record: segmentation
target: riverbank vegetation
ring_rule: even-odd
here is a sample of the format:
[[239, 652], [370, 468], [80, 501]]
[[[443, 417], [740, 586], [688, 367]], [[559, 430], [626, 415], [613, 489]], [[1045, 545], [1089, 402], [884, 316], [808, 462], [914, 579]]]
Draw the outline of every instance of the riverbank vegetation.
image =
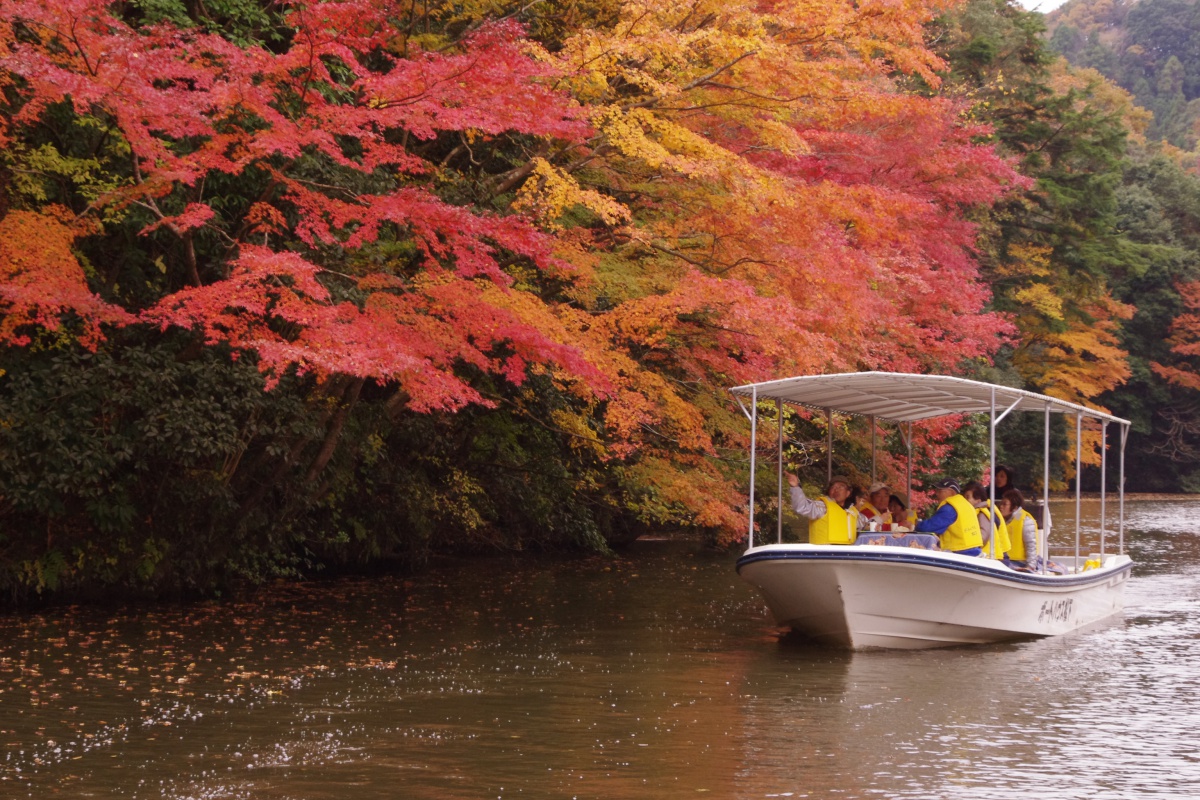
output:
[[[784, 375], [864, 369], [947, 372], [1018, 385], [1131, 415], [1152, 445], [1134, 473], [1147, 490], [1194, 489], [1200, 480], [1187, 455], [1195, 419], [1200, 193], [1194, 154], [1148, 137], [1151, 116], [1095, 70], [1071, 68], [1044, 44], [1042, 18], [999, 0], [911, 2], [476, 2], [460, 3], [129, 0], [0, 0], [0, 587], [7, 596], [209, 593], [239, 582], [370, 565], [415, 565], [436, 552], [607, 547], [650, 530], [692, 527], [727, 545], [744, 533], [747, 426], [725, 388]], [[979, 470], [980, 431], [972, 426], [919, 431], [923, 472]], [[794, 417], [788, 431], [798, 463], [805, 443], [824, 439], [822, 420]], [[861, 475], [869, 432], [852, 430], [838, 469]], [[884, 439], [884, 470], [899, 468], [899, 443]], [[1019, 428], [1003, 452], [1021, 468]]]

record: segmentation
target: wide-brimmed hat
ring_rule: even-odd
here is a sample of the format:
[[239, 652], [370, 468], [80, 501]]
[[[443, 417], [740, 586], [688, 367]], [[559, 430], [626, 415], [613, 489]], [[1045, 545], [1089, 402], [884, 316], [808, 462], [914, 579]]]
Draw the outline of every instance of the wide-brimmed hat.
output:
[[870, 485], [868, 489], [868, 494], [874, 494], [877, 492], [886, 490], [890, 492], [890, 488], [887, 483], [877, 482]]
[[906, 510], [909, 508], [909, 502], [907, 494], [902, 492], [891, 493], [889, 501], [893, 499], [900, 503]]
[[934, 488], [951, 489], [955, 491], [956, 493], [961, 492], [961, 487], [958, 482], [950, 478], [946, 478], [934, 484]]
[[834, 483], [841, 483], [852, 489], [854, 485], [852, 481], [847, 477], [842, 475], [833, 475], [826, 486], [831, 488]]

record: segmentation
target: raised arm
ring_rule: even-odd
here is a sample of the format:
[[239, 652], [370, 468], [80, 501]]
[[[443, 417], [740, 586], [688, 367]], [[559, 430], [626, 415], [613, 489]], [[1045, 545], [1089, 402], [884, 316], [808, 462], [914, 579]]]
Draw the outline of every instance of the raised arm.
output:
[[788, 473], [787, 478], [790, 487], [790, 497], [792, 510], [810, 520], [820, 519], [826, 515], [827, 509], [825, 502], [808, 498], [799, 484], [798, 476]]

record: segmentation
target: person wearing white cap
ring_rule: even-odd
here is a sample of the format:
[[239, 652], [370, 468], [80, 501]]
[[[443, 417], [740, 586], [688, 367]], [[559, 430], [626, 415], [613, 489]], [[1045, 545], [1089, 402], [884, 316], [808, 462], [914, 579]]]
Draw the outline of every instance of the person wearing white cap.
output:
[[866, 503], [859, 509], [859, 513], [869, 521], [874, 521], [880, 524], [892, 522], [888, 509], [889, 498], [891, 493], [890, 488], [886, 483], [877, 482], [870, 485], [868, 489], [868, 498]]
[[918, 532], [937, 534], [941, 539], [942, 549], [965, 555], [979, 556], [982, 551], [982, 538], [976, 510], [962, 494], [960, 485], [954, 479], [944, 479], [934, 485], [936, 499], [940, 502], [934, 514], [926, 520], [920, 520], [914, 528]]
[[853, 544], [857, 536], [857, 509], [846, 510], [842, 505], [850, 495], [852, 488], [850, 480], [842, 476], [833, 476], [825, 490], [825, 495], [815, 500], [807, 498], [796, 475], [789, 473], [787, 477], [790, 487], [791, 510], [809, 519], [809, 544]]

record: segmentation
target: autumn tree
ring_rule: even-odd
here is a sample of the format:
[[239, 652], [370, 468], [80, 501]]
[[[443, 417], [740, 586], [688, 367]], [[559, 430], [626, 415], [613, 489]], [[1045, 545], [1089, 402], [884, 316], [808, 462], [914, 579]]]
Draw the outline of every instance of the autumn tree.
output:
[[[1000, 0], [974, 0], [938, 23], [947, 58], [952, 66], [947, 89], [971, 101], [973, 118], [995, 120], [993, 138], [1000, 150], [1014, 157], [1033, 184], [1008, 196], [988, 214], [981, 243], [981, 263], [994, 292], [994, 308], [1009, 313], [1019, 332], [999, 353], [993, 378], [1074, 402], [1101, 404], [1103, 396], [1126, 381], [1131, 375], [1121, 329], [1135, 309], [1114, 296], [1113, 287], [1125, 270], [1144, 262], [1145, 253], [1119, 227], [1117, 197], [1128, 142], [1143, 132], [1149, 116], [1135, 107], [1127, 94], [1092, 70], [1074, 70], [1046, 49], [1041, 16]], [[1041, 475], [1040, 454], [1030, 454], [1025, 443], [1037, 433], [1018, 423], [1001, 431], [1001, 456], [1028, 476]], [[1073, 430], [1057, 440], [1064, 445], [1054, 478], [1069, 477], [1074, 455]], [[1089, 435], [1084, 460], [1099, 462], [1096, 437]]]
[[[647, 363], [671, 379], [659, 396], [704, 409], [700, 439], [674, 435], [666, 403], [650, 408], [637, 470], [653, 481], [682, 460], [680, 444], [697, 451], [741, 445], [741, 415], [723, 410], [719, 387], [782, 374], [865, 368], [953, 369], [962, 358], [987, 355], [1009, 328], [1002, 318], [980, 313], [989, 293], [978, 281], [970, 250], [976, 230], [963, 214], [1020, 181], [1008, 165], [973, 140], [983, 129], [961, 124], [959, 103], [905, 93], [910, 75], [935, 83], [942, 64], [924, 45], [922, 25], [938, 7], [791, 3], [751, 7], [723, 4], [627, 4], [617, 24], [567, 39], [557, 54], [581, 102], [589, 103], [597, 130], [587, 150], [548, 156], [557, 184], [597, 191], [621, 201], [631, 214], [628, 226], [594, 240], [604, 251], [595, 284], [579, 299], [594, 310], [619, 302], [603, 319], [611, 349]], [[691, 497], [711, 497], [714, 461], [701, 457], [670, 483], [677, 504]], [[522, 189], [536, 199], [547, 180]]]
[[1147, 491], [1175, 491], [1196, 487], [1196, 477], [1189, 461], [1187, 440], [1195, 423], [1196, 395], [1186, 379], [1191, 359], [1173, 349], [1188, 328], [1187, 286], [1197, 279], [1195, 254], [1198, 246], [1200, 181], [1195, 174], [1195, 153], [1184, 152], [1168, 142], [1193, 148], [1195, 110], [1196, 50], [1187, 44], [1198, 35], [1194, 2], [1072, 2], [1048, 17], [1053, 35], [1050, 43], [1076, 65], [1092, 66], [1133, 93], [1136, 101], [1154, 115], [1137, 129], [1145, 135], [1131, 137], [1121, 178], [1116, 190], [1117, 225], [1127, 245], [1114, 249], [1110, 277], [1115, 297], [1136, 308], [1120, 330], [1121, 346], [1129, 352], [1131, 379], [1106, 393], [1102, 401], [1117, 413], [1132, 420], [1137, 444], [1127, 455], [1131, 488]]
[[[889, 2], [405, 4], [368, 0], [267, 5], [0, 0], [4, 229], [12, 243], [0, 251], [6, 449], [2, 513], [33, 533], [12, 548], [7, 583], [44, 586], [64, 579], [204, 587], [224, 573], [262, 574], [319, 563], [414, 556], [454, 546], [521, 548], [567, 543], [595, 547], [653, 526], [699, 525], [728, 542], [743, 531], [745, 424], [724, 388], [787, 373], [865, 368], [954, 370], [965, 359], [986, 358], [1014, 331], [1005, 317], [985, 311], [991, 294], [976, 270], [974, 213], [1026, 182], [986, 141], [986, 121], [964, 119], [964, 99], [909, 90], [937, 86], [945, 63], [924, 44], [925, 26], [946, 4]], [[35, 453], [55, 438], [53, 397], [70, 397], [78, 434], [104, 469], [72, 479], [70, 445], [52, 465]], [[218, 412], [206, 381], [230, 392], [230, 414]], [[123, 486], [123, 502], [105, 499], [102, 483]], [[172, 388], [204, 402], [166, 404]], [[181, 448], [188, 436], [208, 437], [205, 447]]]
[[549, 87], [557, 73], [534, 58], [512, 22], [481, 26], [452, 47], [435, 51], [397, 40], [386, 3], [295, 5], [281, 21], [293, 30], [287, 48], [239, 47], [219, 36], [166, 24], [134, 28], [113, 14], [109, 3], [80, 1], [68, 3], [5, 2], [1, 69], [8, 99], [0, 133], [8, 144], [9, 209], [3, 220], [6, 244], [1, 254], [6, 343], [19, 346], [57, 330], [91, 350], [101, 346], [105, 328], [135, 325], [191, 333], [190, 346], [217, 347], [253, 363], [271, 386], [290, 375], [309, 376], [309, 399], [322, 431], [258, 445], [285, 455], [266, 477], [257, 474], [229, 524], [237, 527], [280, 479], [299, 480], [317, 497], [351, 411], [369, 380], [386, 388], [385, 406], [393, 413], [458, 410], [468, 403], [491, 404], [465, 377], [467, 369], [519, 385], [539, 370], [586, 397], [603, 396], [608, 382], [551, 307], [513, 285], [523, 270], [569, 277], [574, 267], [555, 255], [553, 238], [518, 219], [447, 202], [434, 193], [445, 137], [519, 136], [571, 140], [586, 136], [591, 128], [564, 94]]
[[1200, 250], [1200, 180], [1170, 155], [1143, 146], [1133, 149], [1118, 197], [1121, 223], [1131, 239], [1145, 246], [1143, 260], [1121, 274], [1115, 286], [1119, 296], [1136, 305], [1135, 315], [1122, 327], [1122, 343], [1130, 351], [1131, 381], [1111, 393], [1106, 400], [1115, 411], [1132, 420], [1139, 444], [1127, 457], [1133, 486], [1144, 491], [1176, 491], [1196, 486], [1188, 441], [1197, 418], [1197, 390], [1187, 376], [1196, 363], [1184, 350], [1194, 312], [1192, 287], [1200, 273], [1195, 254]]

